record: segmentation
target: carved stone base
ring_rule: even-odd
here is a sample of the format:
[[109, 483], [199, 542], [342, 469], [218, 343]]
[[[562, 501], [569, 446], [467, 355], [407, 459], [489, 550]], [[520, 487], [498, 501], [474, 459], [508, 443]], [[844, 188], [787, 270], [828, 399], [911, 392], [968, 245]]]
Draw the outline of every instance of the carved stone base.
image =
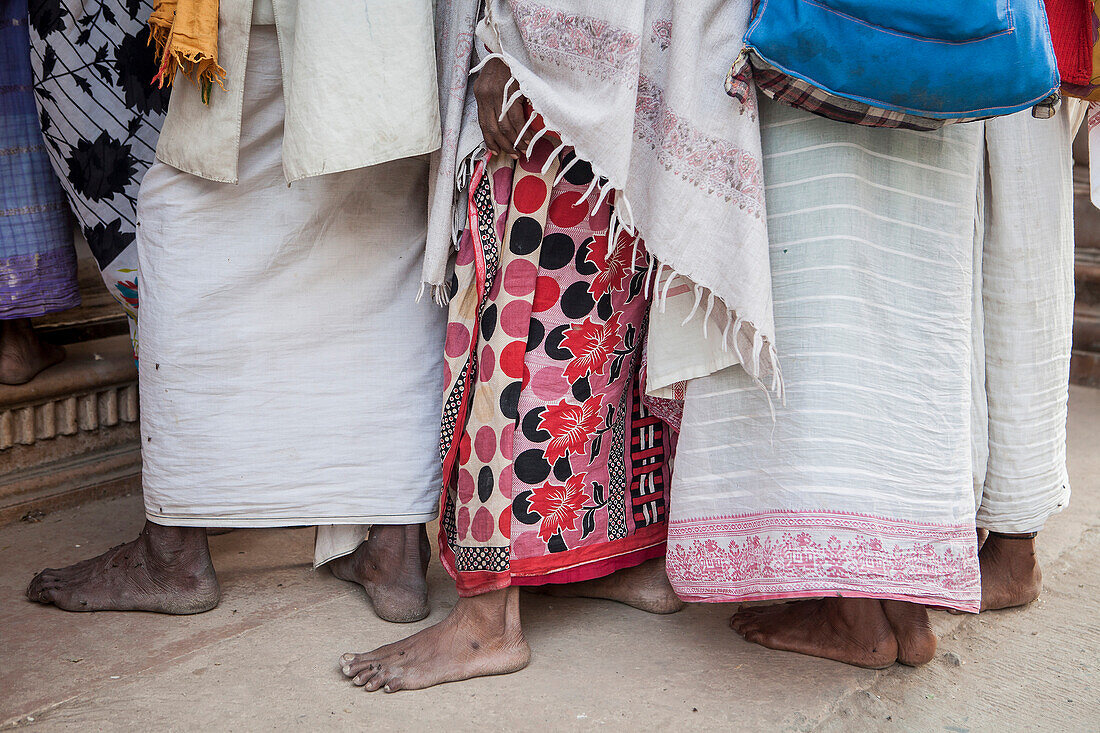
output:
[[138, 408], [137, 374], [128, 336], [124, 335], [67, 345], [67, 359], [23, 386], [0, 386], [0, 524], [80, 502], [90, 498], [139, 490], [141, 465]]

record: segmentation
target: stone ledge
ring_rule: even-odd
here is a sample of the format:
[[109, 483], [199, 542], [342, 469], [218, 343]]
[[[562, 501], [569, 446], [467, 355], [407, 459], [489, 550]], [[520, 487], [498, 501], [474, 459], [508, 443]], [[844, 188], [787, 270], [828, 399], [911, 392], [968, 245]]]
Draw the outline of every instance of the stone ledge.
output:
[[23, 406], [92, 391], [137, 382], [137, 372], [129, 339], [125, 334], [66, 346], [67, 356], [63, 362], [44, 371], [27, 384], [14, 386], [0, 385], [0, 411], [10, 410]]
[[136, 440], [130, 445], [123, 445], [112, 451], [81, 455], [0, 479], [0, 525], [64, 508], [95, 499], [132, 493], [141, 491], [141, 463], [140, 446]]
[[18, 445], [32, 445], [39, 441], [138, 421], [137, 374], [127, 336], [117, 336], [69, 346], [66, 361], [45, 371], [26, 385], [0, 387], [0, 452]]
[[137, 375], [128, 335], [121, 335], [67, 346], [67, 360], [45, 371], [27, 385], [0, 387], [0, 523], [107, 495], [140, 490], [140, 448]]

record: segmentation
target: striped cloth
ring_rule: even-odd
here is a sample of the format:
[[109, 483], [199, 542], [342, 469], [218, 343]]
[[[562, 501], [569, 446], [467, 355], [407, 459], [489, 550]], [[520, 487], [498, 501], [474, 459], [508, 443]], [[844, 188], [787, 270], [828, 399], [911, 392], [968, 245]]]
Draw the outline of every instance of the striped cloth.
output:
[[26, 0], [1, 0], [0, 5], [0, 319], [28, 318], [67, 309], [80, 303], [76, 280], [76, 262], [64, 193], [50, 166], [40, 127], [32, 89]]
[[787, 405], [776, 404], [774, 422], [766, 396], [737, 368], [689, 384], [672, 490], [667, 570], [680, 597], [696, 601], [736, 601], [834, 595], [888, 598], [976, 611], [980, 603], [971, 454], [971, 324], [976, 197], [981, 156], [981, 124], [953, 125], [936, 132], [876, 129], [832, 122], [763, 98], [760, 103], [777, 339], [787, 386]]
[[975, 485], [979, 503], [977, 526], [1000, 533], [1026, 533], [1040, 530], [1047, 518], [1067, 505], [1070, 491], [1066, 467], [1066, 429], [1074, 295], [1074, 252], [1071, 144], [1085, 103], [1069, 99], [1064, 113], [1049, 121], [1036, 120], [1023, 113], [985, 122], [987, 172], [981, 199], [979, 298], [975, 298], [975, 322], [974, 417]]
[[818, 596], [878, 597], [975, 610], [980, 597], [974, 523], [994, 531], [1017, 534], [1036, 530], [1070, 498], [1065, 462], [1073, 255], [1070, 142], [1081, 117], [1070, 114], [1037, 121], [1028, 112], [934, 132], [886, 131], [839, 125], [764, 101], [762, 116], [777, 331], [789, 396], [772, 421], [764, 396], [734, 369], [690, 384], [671, 500], [668, 571], [675, 589], [688, 600], [723, 601]]

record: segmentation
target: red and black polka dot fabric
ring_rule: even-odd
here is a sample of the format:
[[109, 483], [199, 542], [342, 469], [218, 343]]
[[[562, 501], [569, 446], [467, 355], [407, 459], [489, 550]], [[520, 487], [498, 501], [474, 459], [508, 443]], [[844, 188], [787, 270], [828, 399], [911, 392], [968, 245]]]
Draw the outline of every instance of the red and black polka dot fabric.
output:
[[586, 580], [663, 555], [665, 539], [665, 493], [674, 441], [667, 424], [647, 411], [638, 388], [648, 304], [643, 288], [647, 262], [644, 247], [624, 232], [610, 243], [613, 194], [600, 201], [590, 168], [546, 134], [528, 157], [515, 162], [499, 156], [479, 163], [468, 196], [469, 227], [459, 242], [446, 346], [447, 384], [441, 449], [445, 473], [440, 542], [444, 561], [463, 595], [473, 595], [514, 585]]

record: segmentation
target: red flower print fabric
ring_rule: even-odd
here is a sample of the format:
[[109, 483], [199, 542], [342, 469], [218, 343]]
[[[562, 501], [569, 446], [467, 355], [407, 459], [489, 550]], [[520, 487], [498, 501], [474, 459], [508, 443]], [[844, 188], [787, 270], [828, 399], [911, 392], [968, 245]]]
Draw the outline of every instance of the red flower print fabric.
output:
[[665, 422], [648, 410], [639, 382], [649, 301], [643, 291], [648, 260], [643, 244], [621, 231], [611, 247], [612, 195], [600, 201], [591, 169], [547, 133], [528, 158], [514, 161], [498, 157], [479, 161], [467, 195], [469, 225], [461, 239], [455, 269], [446, 348], [447, 380], [441, 442], [445, 481], [440, 524], [441, 555], [462, 596], [474, 595], [514, 585], [577, 581], [598, 577], [664, 554], [666, 534], [666, 492], [675, 437]]
[[541, 516], [538, 533], [540, 539], [549, 542], [552, 537], [564, 530], [576, 530], [576, 521], [587, 497], [584, 489], [586, 476], [582, 473], [570, 477], [562, 487], [548, 482], [536, 491], [532, 492], [529, 502], [530, 510]]

